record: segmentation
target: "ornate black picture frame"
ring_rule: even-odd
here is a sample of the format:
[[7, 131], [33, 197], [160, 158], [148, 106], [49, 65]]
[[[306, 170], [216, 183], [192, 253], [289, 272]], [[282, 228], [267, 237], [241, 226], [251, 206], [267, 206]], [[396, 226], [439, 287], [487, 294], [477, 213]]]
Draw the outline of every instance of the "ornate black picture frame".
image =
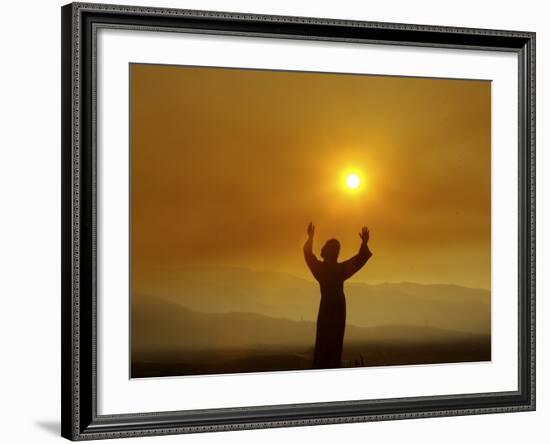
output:
[[[77, 3], [62, 7], [62, 277], [62, 436], [72, 440], [94, 439], [352, 422], [535, 410], [535, 33], [526, 32], [460, 28], [297, 17], [274, 16]], [[519, 134], [517, 151], [519, 170], [518, 197], [519, 228], [517, 238], [519, 253], [518, 286], [518, 391], [371, 400], [362, 400], [199, 410], [148, 412], [136, 414], [98, 415], [97, 408], [96, 337], [97, 331], [96, 268], [97, 172], [96, 153], [96, 32], [97, 28], [122, 28], [130, 31], [139, 29], [279, 38], [378, 44], [511, 52], [517, 55], [519, 70]]]

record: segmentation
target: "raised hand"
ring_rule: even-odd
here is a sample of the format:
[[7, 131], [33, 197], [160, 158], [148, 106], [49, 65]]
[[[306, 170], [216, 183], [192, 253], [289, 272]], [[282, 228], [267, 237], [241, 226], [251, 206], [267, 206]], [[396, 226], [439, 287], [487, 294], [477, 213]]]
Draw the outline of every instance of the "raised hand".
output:
[[312, 239], [314, 235], [315, 229], [314, 225], [310, 222], [307, 229], [307, 233], [309, 238]]
[[362, 239], [363, 243], [368, 243], [370, 235], [370, 233], [369, 229], [365, 226], [364, 226], [359, 234], [360, 238]]

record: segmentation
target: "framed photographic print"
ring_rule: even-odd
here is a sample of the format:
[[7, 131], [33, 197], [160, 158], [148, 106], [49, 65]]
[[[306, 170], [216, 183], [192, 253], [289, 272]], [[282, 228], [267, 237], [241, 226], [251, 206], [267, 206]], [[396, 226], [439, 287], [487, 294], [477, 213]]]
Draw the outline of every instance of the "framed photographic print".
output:
[[62, 7], [62, 436], [77, 440], [534, 410], [535, 396], [535, 34], [525, 32], [75, 3]]

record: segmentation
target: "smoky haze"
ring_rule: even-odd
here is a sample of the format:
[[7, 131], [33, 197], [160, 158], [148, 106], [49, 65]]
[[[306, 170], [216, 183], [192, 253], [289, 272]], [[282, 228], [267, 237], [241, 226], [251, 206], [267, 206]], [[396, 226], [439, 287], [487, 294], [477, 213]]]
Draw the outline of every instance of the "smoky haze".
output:
[[[342, 243], [342, 257], [354, 254], [359, 244], [357, 233], [364, 224], [372, 230], [371, 248], [377, 257], [357, 279], [378, 282], [452, 283], [472, 287], [490, 289], [490, 82], [209, 68], [197, 68], [135, 64], [131, 66], [132, 206], [132, 264], [141, 276], [156, 274], [156, 268], [201, 264], [231, 265], [263, 271], [282, 271], [301, 277], [308, 277], [300, 254], [307, 224], [312, 220], [317, 228], [317, 243], [335, 237]], [[342, 191], [341, 174], [350, 167], [364, 172], [365, 186], [356, 196]]]

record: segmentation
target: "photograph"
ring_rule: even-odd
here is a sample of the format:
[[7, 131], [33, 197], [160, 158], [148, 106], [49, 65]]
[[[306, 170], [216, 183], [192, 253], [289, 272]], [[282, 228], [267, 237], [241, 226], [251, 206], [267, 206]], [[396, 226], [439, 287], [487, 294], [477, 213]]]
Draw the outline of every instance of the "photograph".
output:
[[[292, 371], [445, 364], [491, 361], [491, 114], [492, 80], [466, 79], [139, 63], [129, 63], [129, 148], [130, 378], [137, 378]], [[511, 243], [518, 236], [510, 232]]]

